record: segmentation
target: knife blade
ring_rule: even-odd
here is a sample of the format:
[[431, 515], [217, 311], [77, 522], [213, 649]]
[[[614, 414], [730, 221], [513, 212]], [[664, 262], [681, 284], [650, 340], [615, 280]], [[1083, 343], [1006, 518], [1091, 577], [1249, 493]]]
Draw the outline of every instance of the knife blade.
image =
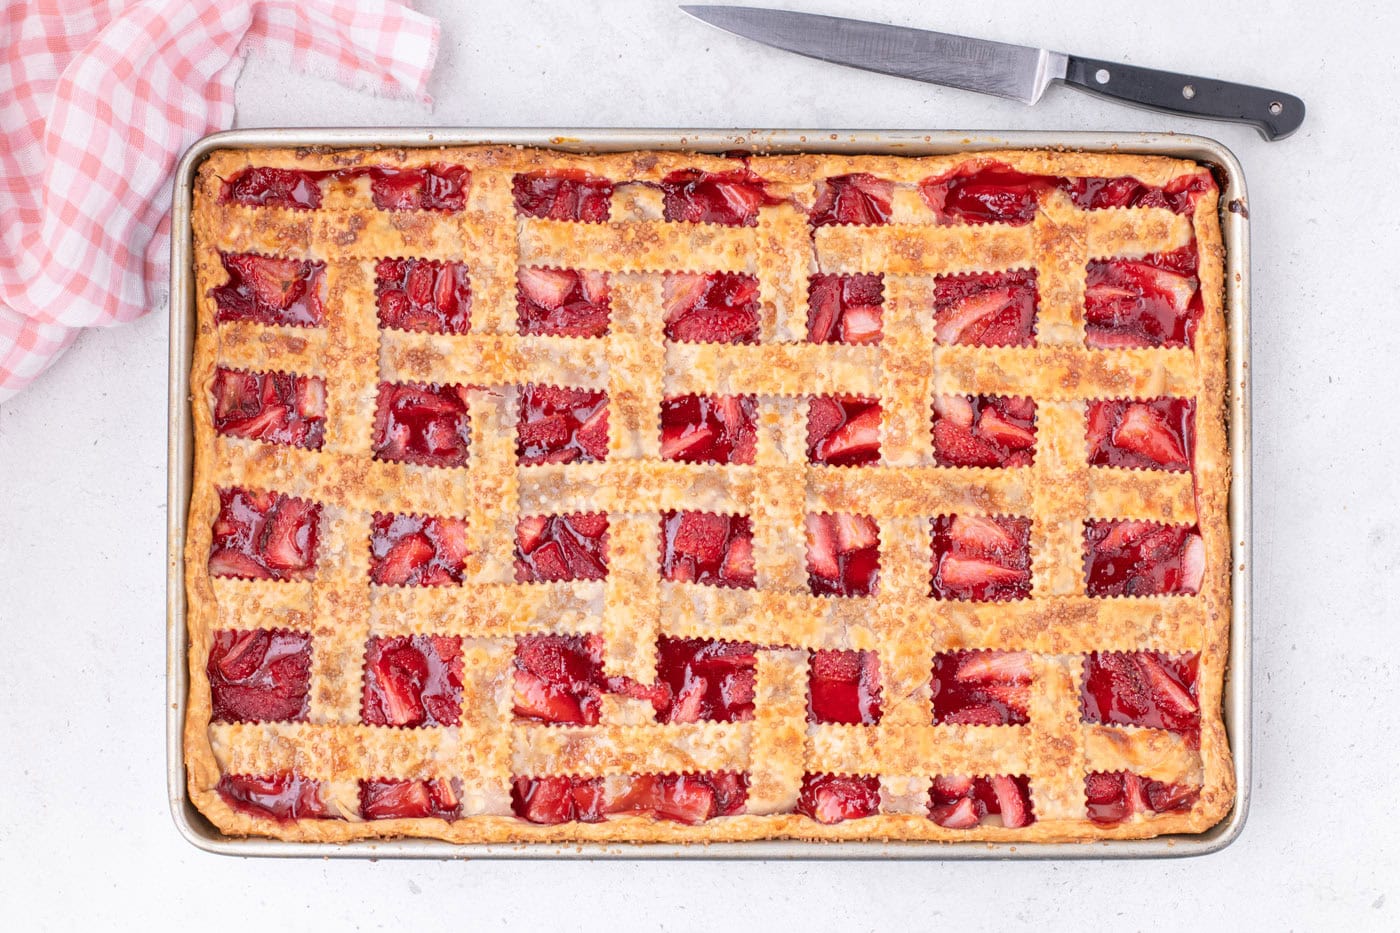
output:
[[681, 11], [728, 32], [807, 57], [884, 74], [990, 94], [1035, 105], [1052, 83], [1061, 82], [1126, 104], [1195, 117], [1251, 124], [1268, 140], [1282, 139], [1300, 127], [1306, 111], [1301, 98], [1271, 89], [1087, 58], [1055, 51], [914, 28], [800, 12], [727, 5], [681, 5]]

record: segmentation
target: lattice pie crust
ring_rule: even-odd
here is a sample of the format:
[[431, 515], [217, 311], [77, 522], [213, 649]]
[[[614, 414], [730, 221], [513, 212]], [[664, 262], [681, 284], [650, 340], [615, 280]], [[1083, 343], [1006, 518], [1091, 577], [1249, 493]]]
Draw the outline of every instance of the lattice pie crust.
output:
[[[185, 741], [190, 798], [221, 831], [307, 841], [409, 835], [457, 841], [719, 841], [768, 838], [1035, 841], [1123, 838], [1205, 830], [1223, 818], [1234, 798], [1230, 753], [1220, 714], [1230, 613], [1222, 255], [1216, 189], [1199, 165], [1162, 158], [1031, 150], [921, 158], [828, 155], [718, 156], [664, 151], [582, 155], [505, 146], [429, 150], [220, 150], [200, 168], [194, 209], [198, 331], [191, 379], [196, 458], [186, 557], [191, 678]], [[605, 691], [595, 725], [542, 723], [515, 712], [517, 636], [599, 634], [604, 675], [655, 685], [660, 637], [756, 644], [750, 711], [726, 721], [661, 722], [646, 697]], [[1171, 252], [1196, 243], [1200, 315], [1187, 346], [1086, 346], [1086, 271], [1094, 261]], [[743, 805], [692, 825], [644, 807], [552, 824], [534, 824], [512, 810], [517, 777], [590, 777], [716, 773], [744, 775]], [[1039, 186], [1028, 223], [949, 223], [919, 194], [921, 181], [987, 164], [1060, 180], [1132, 178], [1153, 189], [1193, 175], [1208, 187], [1186, 207], [1081, 207], [1065, 187]], [[1197, 527], [1205, 563], [1196, 594], [1093, 596], [1086, 591], [1086, 521], [1126, 519]], [[446, 635], [460, 655], [457, 725], [374, 726], [363, 719], [367, 644], [403, 635]], [[269, 580], [211, 572], [210, 553], [223, 489], [273, 492], [317, 504], [313, 567]], [[949, 515], [1028, 517], [1031, 591], [1025, 599], [933, 598], [932, 520]], [[1197, 655], [1192, 700], [1199, 705], [1199, 735], [1086, 715], [1081, 685], [1093, 651]], [[210, 656], [221, 631], [294, 632], [311, 650], [299, 713], [257, 722], [216, 709]], [[1086, 417], [1094, 399], [1193, 399], [1193, 468], [1154, 470], [1089, 464]], [[933, 312], [939, 276], [1034, 269], [1037, 299], [1031, 346], [943, 344]], [[940, 466], [929, 429], [936, 396], [1027, 396], [1035, 401], [1033, 463], [1002, 468]], [[380, 384], [461, 385], [470, 437], [465, 466], [433, 466], [376, 456]], [[282, 443], [216, 429], [218, 369], [319, 378], [325, 400], [316, 442]], [[517, 465], [516, 439], [522, 387], [535, 384], [606, 392], [608, 447], [602, 461]], [[935, 656], [976, 648], [1030, 653], [1021, 724], [934, 722]], [[381, 326], [376, 263], [389, 256], [464, 264], [470, 285], [470, 330], [445, 334]], [[662, 579], [661, 514], [677, 510], [747, 516], [752, 530], [752, 588]], [[219, 314], [215, 292], [231, 278], [223, 257], [242, 253], [320, 262], [321, 322], [303, 327]], [[667, 272], [755, 275], [759, 338], [748, 344], [678, 342], [664, 335]], [[662, 399], [687, 394], [756, 396], [752, 463], [688, 463], [660, 458]], [[376, 513], [464, 520], [465, 563], [446, 585], [373, 584], [370, 533]], [[609, 521], [604, 579], [516, 583], [517, 526], [523, 516], [605, 512]], [[522, 266], [604, 271], [609, 287], [606, 335], [575, 337], [520, 333], [517, 287]], [[870, 596], [815, 595], [808, 585], [806, 515], [857, 512], [879, 526], [879, 585]], [[878, 660], [879, 722], [809, 721], [811, 651], [871, 651]], [[808, 342], [811, 275], [883, 275], [879, 342]], [[750, 225], [670, 221], [659, 183], [685, 170], [724, 175], [747, 167], [767, 191]], [[879, 460], [863, 466], [827, 466], [808, 460], [808, 396], [878, 398]], [[930, 818], [929, 784], [937, 775], [1024, 776], [1034, 822], [1007, 828], [994, 813], [958, 829]], [[516, 207], [516, 176], [576, 169], [611, 182], [605, 221], [581, 222], [529, 216]], [[465, 166], [461, 209], [377, 209], [368, 167], [405, 171], [429, 165]], [[1114, 822], [1088, 818], [1086, 775], [1118, 772], [1200, 793], [1162, 811], [1139, 805]], [[827, 179], [859, 174], [891, 182], [885, 224], [808, 224]], [[796, 809], [804, 775], [864, 775], [879, 791], [877, 813], [827, 824]], [[318, 173], [319, 207], [303, 209], [230, 200], [225, 185], [250, 166]], [[364, 782], [445, 781], [447, 816], [365, 818]], [[274, 814], [219, 790], [225, 776], [295, 776], [317, 803]]]

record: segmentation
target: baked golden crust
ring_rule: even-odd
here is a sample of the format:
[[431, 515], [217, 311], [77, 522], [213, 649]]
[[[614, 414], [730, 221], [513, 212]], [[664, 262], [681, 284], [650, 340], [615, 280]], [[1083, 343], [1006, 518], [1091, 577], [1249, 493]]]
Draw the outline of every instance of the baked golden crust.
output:
[[[191, 381], [196, 458], [186, 549], [190, 683], [184, 744], [191, 800], [222, 832], [316, 842], [407, 835], [459, 842], [718, 841], [772, 838], [1027, 842], [1132, 838], [1205, 831], [1228, 813], [1236, 791], [1221, 711], [1230, 617], [1223, 254], [1216, 197], [1200, 197], [1190, 215], [1150, 207], [1082, 210], [1052, 189], [1026, 226], [938, 226], [912, 186], [972, 161], [1002, 162], [1021, 172], [1073, 178], [1132, 176], [1155, 187], [1202, 170], [1196, 163], [1133, 155], [1022, 151], [917, 158], [826, 155], [753, 156], [747, 164], [782, 197], [750, 228], [662, 221], [655, 183], [675, 170], [732, 171], [733, 160], [679, 151], [581, 155], [505, 146], [423, 150], [215, 151], [199, 170], [194, 206], [197, 335]], [[658, 634], [744, 640], [760, 644], [753, 720], [660, 725], [636, 701], [607, 696], [599, 726], [551, 726], [512, 719], [512, 638], [541, 632], [603, 634], [607, 673], [654, 681]], [[600, 774], [745, 771], [750, 779], [746, 812], [691, 826], [636, 815], [543, 827], [510, 815], [513, 774]], [[1084, 271], [1090, 259], [1140, 256], [1184, 246], [1195, 235], [1204, 310], [1192, 348], [1099, 350], [1084, 347]], [[1084, 652], [1139, 649], [1199, 652], [1200, 749], [1170, 731], [1082, 722], [1079, 685]], [[215, 723], [206, 666], [215, 631], [236, 626], [312, 633], [311, 709], [305, 722]], [[209, 575], [208, 562], [220, 488], [236, 484], [318, 501], [323, 509], [314, 579], [252, 582]], [[1197, 596], [1090, 598], [1084, 591], [1082, 522], [1097, 517], [1197, 523], [1206, 547], [1206, 574]], [[390, 729], [359, 722], [366, 639], [415, 632], [463, 637], [462, 726]], [[961, 511], [1032, 516], [1033, 598], [1008, 603], [929, 600], [929, 517]], [[363, 177], [329, 182], [319, 211], [223, 204], [220, 183], [248, 165], [321, 170], [463, 164], [472, 175], [464, 211], [376, 211]], [[1083, 438], [1087, 400], [1160, 395], [1196, 398], [1195, 474], [1086, 467]], [[213, 427], [213, 384], [217, 366], [323, 376], [326, 386], [325, 444], [317, 451], [221, 436]], [[375, 386], [382, 380], [469, 384], [470, 464], [459, 470], [372, 460]], [[938, 467], [928, 437], [928, 414], [936, 394], [1026, 394], [1038, 402], [1035, 465], [1016, 470]], [[1025, 268], [1039, 274], [1036, 347], [942, 346], [932, 338], [934, 276]], [[1035, 651], [1028, 726], [932, 725], [929, 692], [933, 654], [968, 647]], [[611, 430], [606, 462], [516, 468], [512, 419], [518, 387], [529, 382], [608, 390]], [[227, 281], [220, 252], [251, 252], [324, 261], [327, 319], [323, 328], [216, 322], [212, 289]], [[656, 573], [657, 512], [682, 508], [753, 515], [757, 589], [745, 590], [668, 583]], [[375, 313], [374, 261], [403, 256], [464, 260], [471, 266], [471, 333], [460, 337], [379, 329]], [[661, 336], [661, 272], [745, 272], [760, 278], [761, 342], [754, 346], [672, 343]], [[369, 584], [368, 523], [375, 510], [465, 518], [469, 553], [462, 587], [389, 587]], [[686, 392], [757, 394], [761, 413], [754, 466], [696, 466], [658, 459], [660, 398]], [[613, 522], [606, 581], [515, 584], [511, 549], [518, 515], [607, 510]], [[514, 277], [520, 265], [607, 270], [612, 288], [610, 336], [585, 340], [517, 334]], [[879, 521], [881, 584], [875, 600], [814, 597], [805, 588], [803, 514], [853, 508]], [[806, 652], [823, 647], [879, 652], [886, 709], [878, 726], [809, 725], [806, 721]], [[927, 817], [928, 782], [934, 774], [1027, 774], [1037, 821], [1024, 828], [945, 829]], [[807, 277], [814, 272], [884, 272], [883, 340], [876, 347], [807, 343]], [[825, 393], [880, 396], [883, 452], [878, 467], [809, 466], [801, 396]], [[516, 172], [579, 168], [615, 181], [610, 221], [582, 224], [516, 217], [510, 186]], [[1085, 817], [1084, 774], [1118, 770], [1202, 787], [1193, 807], [1103, 826]], [[222, 775], [292, 771], [319, 781], [342, 820], [270, 820], [231, 807], [215, 788]], [[462, 818], [361, 821], [356, 800], [359, 779], [460, 779]], [[806, 226], [817, 180], [860, 171], [896, 182], [889, 226]], [[829, 826], [791, 812], [804, 771], [880, 775], [882, 813]]]

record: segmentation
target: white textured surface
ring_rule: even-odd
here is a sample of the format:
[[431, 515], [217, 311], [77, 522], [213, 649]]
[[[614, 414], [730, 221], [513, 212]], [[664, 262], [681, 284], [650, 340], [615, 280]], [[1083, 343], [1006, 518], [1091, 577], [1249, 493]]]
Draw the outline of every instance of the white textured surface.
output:
[[1254, 252], [1256, 769], [1253, 810], [1241, 840], [1219, 855], [1187, 861], [1096, 863], [384, 863], [239, 860], [201, 854], [177, 836], [166, 808], [163, 732], [166, 314], [160, 309], [134, 325], [86, 335], [47, 376], [0, 410], [0, 896], [10, 929], [101, 925], [244, 930], [296, 928], [775, 929], [1213, 928], [1226, 915], [1242, 929], [1394, 929], [1400, 926], [1396, 703], [1400, 657], [1400, 442], [1395, 365], [1400, 356], [1394, 277], [1400, 242], [1400, 186], [1396, 186], [1397, 8], [1378, 2], [1333, 3], [1322, 16], [1300, 1], [1147, 5], [1126, 13], [1099, 2], [850, 3], [810, 0], [808, 8], [1075, 50], [1089, 55], [1279, 86], [1304, 96], [1311, 113], [1297, 137], [1268, 145], [1248, 129], [1137, 112], [1058, 87], [1036, 108], [833, 67], [753, 46], [702, 27], [662, 2], [422, 4], [444, 20], [443, 55], [433, 85], [437, 109], [367, 98], [255, 58], [238, 87], [240, 126], [318, 124], [638, 125], [1175, 130], [1215, 135], [1238, 153], [1250, 184]]

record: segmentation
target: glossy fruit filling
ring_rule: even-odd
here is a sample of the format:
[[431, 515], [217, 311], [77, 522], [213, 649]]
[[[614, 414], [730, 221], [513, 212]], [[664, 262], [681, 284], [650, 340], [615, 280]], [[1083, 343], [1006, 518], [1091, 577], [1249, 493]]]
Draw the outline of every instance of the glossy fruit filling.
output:
[[868, 725], [879, 723], [881, 713], [881, 683], [878, 656], [874, 651], [819, 650], [812, 652], [809, 670], [809, 691], [808, 722]]
[[664, 195], [664, 220], [671, 221], [746, 226], [756, 226], [759, 207], [779, 203], [781, 199], [767, 193], [765, 181], [747, 168], [723, 173], [711, 173], [688, 169], [670, 173], [659, 183]]
[[1096, 466], [1186, 471], [1191, 468], [1194, 449], [1194, 401], [1186, 398], [1159, 398], [1147, 400], [1117, 399], [1090, 402], [1088, 408], [1088, 430], [1089, 464]]
[[753, 464], [755, 455], [757, 410], [756, 397], [751, 395], [683, 395], [664, 399], [661, 408], [661, 439], [660, 454], [663, 459], [694, 463]]
[[600, 634], [584, 635], [538, 635], [517, 637], [513, 667], [514, 711], [517, 717], [554, 724], [595, 725], [599, 720], [602, 694], [609, 693], [650, 702], [655, 710], [661, 710], [668, 701], [669, 695], [664, 685], [647, 686], [625, 677], [607, 677], [603, 670], [603, 642]]
[[1035, 823], [1027, 776], [1021, 775], [997, 775], [988, 777], [940, 776], [934, 778], [930, 795], [930, 818], [940, 826], [950, 829], [968, 829], [983, 825], [1019, 828]]
[[301, 720], [305, 717], [309, 707], [311, 652], [311, 634], [283, 630], [217, 630], [210, 648], [206, 670], [209, 681], [213, 720], [217, 722], [256, 722]]
[[601, 337], [609, 331], [610, 293], [607, 274], [603, 272], [533, 267], [521, 267], [518, 271], [517, 302], [517, 324], [521, 334], [579, 337]]
[[1086, 775], [1085, 784], [1087, 816], [1096, 823], [1110, 825], [1129, 819], [1134, 813], [1149, 814], [1189, 811], [1197, 801], [1201, 788], [1197, 786], [1151, 780], [1130, 772], [1093, 772]]
[[954, 467], [1024, 467], [1033, 464], [1035, 441], [1035, 403], [1031, 398], [987, 395], [971, 396], [942, 395], [934, 399], [933, 432], [935, 456], [939, 465]]
[[267, 775], [224, 774], [215, 787], [221, 798], [234, 809], [255, 817], [271, 818], [283, 822], [305, 819], [340, 819], [339, 813], [323, 799], [321, 782], [305, 778], [293, 771], [283, 771]]
[[658, 641], [657, 683], [667, 688], [668, 694], [657, 707], [657, 721], [671, 723], [690, 723], [702, 721], [730, 722], [747, 721], [753, 719], [756, 662], [756, 649], [752, 644], [698, 639], [679, 639], [662, 636]]
[[323, 438], [325, 411], [325, 392], [323, 379], [276, 372], [250, 372], [219, 367], [213, 383], [215, 430], [220, 434], [285, 444], [311, 449], [320, 449]]
[[845, 513], [814, 513], [806, 515], [808, 585], [813, 594], [836, 596], [869, 596], [876, 592], [879, 574], [879, 528], [872, 517]]
[[537, 515], [521, 517], [517, 525], [516, 547], [514, 554], [515, 580], [520, 583], [531, 583], [605, 579], [607, 572], [608, 518], [603, 513], [576, 513], [560, 515]]
[[612, 181], [576, 169], [514, 175], [512, 188], [517, 213], [522, 216], [562, 221], [591, 222], [608, 221], [610, 212], [610, 200], [613, 188]]
[[820, 774], [804, 774], [795, 811], [826, 825], [877, 815], [880, 807], [880, 782], [878, 776], [870, 775]]
[[1096, 177], [1075, 179], [1067, 189], [1074, 204], [1083, 209], [1094, 209], [1140, 207], [1153, 207], [1164, 208], [1178, 214], [1186, 214], [1192, 211], [1198, 196], [1214, 189], [1214, 182], [1208, 172], [1179, 176], [1162, 186], [1151, 186], [1129, 176], [1110, 178]]
[[221, 184], [220, 202], [251, 206], [311, 210], [319, 208], [322, 200], [321, 182], [330, 173], [322, 171], [309, 171], [256, 166], [243, 169]]
[[810, 462], [835, 466], [855, 466], [877, 462], [880, 457], [880, 436], [881, 408], [878, 399], [847, 396], [814, 396], [809, 400], [808, 417], [808, 458]]
[[1185, 525], [1165, 525], [1144, 521], [1090, 521], [1086, 523], [1087, 565], [1087, 591], [1090, 596], [1120, 596], [1189, 595], [1199, 592], [1205, 570], [1205, 546], [1198, 528]]
[[1163, 729], [1185, 734], [1200, 732], [1200, 711], [1197, 695], [1198, 654], [1192, 653], [1172, 656], [1156, 652], [1094, 652], [1085, 658], [1081, 697], [1084, 721], [1113, 725], [1124, 725]]
[[815, 274], [809, 280], [808, 341], [814, 343], [839, 343], [851, 345], [879, 344], [882, 332], [884, 289], [882, 274], [837, 275], [832, 274]]
[[440, 818], [451, 822], [461, 815], [460, 792], [457, 779], [439, 779], [431, 780], [384, 780], [360, 782], [360, 815], [367, 820]]
[[213, 288], [210, 293], [215, 302], [215, 318], [217, 322], [244, 321], [268, 325], [319, 326], [324, 320], [322, 297], [325, 263], [317, 261], [266, 257], [251, 253], [239, 254], [219, 253], [228, 278], [226, 284]]
[[430, 586], [461, 584], [467, 554], [466, 523], [463, 519], [409, 514], [375, 513], [370, 536], [371, 559], [370, 578], [375, 584], [400, 586], [407, 585]]
[[400, 259], [380, 259], [376, 266], [376, 293], [379, 320], [382, 327], [399, 330], [461, 335], [470, 332], [471, 289], [466, 266], [461, 263], [412, 258]]
[[661, 528], [661, 576], [668, 581], [745, 588], [753, 587], [755, 579], [751, 523], [747, 516], [688, 511], [670, 511], [662, 513]]
[[1103, 349], [1146, 347], [1185, 347], [1193, 345], [1195, 330], [1204, 310], [1197, 275], [1197, 252], [1195, 241], [1171, 253], [1154, 254], [1137, 259], [1094, 260], [1088, 264], [1085, 296], [1086, 346]]
[[945, 345], [1005, 346], [1029, 347], [1035, 344], [1035, 318], [1038, 305], [1037, 278], [1034, 270], [1015, 270], [996, 273], [973, 273], [940, 277], [936, 280], [934, 311], [935, 333], [938, 343]]
[[893, 194], [893, 182], [864, 172], [826, 178], [817, 182], [816, 197], [809, 216], [809, 223], [814, 227], [837, 224], [879, 225], [889, 223]]
[[528, 384], [522, 389], [520, 397], [520, 418], [517, 431], [517, 461], [519, 465], [600, 462], [606, 460], [608, 449], [608, 408], [606, 392]]
[[737, 273], [672, 273], [665, 276], [663, 288], [664, 332], [667, 339], [680, 342], [699, 343], [751, 344], [759, 340], [759, 286], [756, 276]]
[[374, 451], [377, 459], [403, 461], [427, 466], [446, 467], [465, 466], [468, 456], [469, 430], [467, 386], [412, 383], [380, 383], [374, 431]]
[[319, 504], [277, 493], [235, 487], [219, 490], [220, 510], [212, 526], [211, 552], [208, 567], [210, 575], [271, 580], [310, 579], [314, 567], [318, 534]]
[[387, 638], [372, 637], [367, 646], [361, 712], [362, 722], [371, 725], [406, 727], [435, 726], [456, 726], [460, 719], [463, 667], [460, 637], [433, 635], [412, 635]]
[[465, 166], [433, 163], [425, 166], [407, 169], [371, 168], [367, 170], [370, 180], [371, 196], [376, 209], [396, 211], [412, 210], [461, 211], [465, 206], [471, 175]]
[[533, 823], [551, 825], [569, 822], [601, 822], [610, 814], [639, 814], [693, 825], [718, 817], [743, 813], [749, 779], [746, 774], [731, 772], [713, 772], [698, 774], [667, 774], [617, 775], [588, 778], [568, 776], [516, 777], [512, 787], [512, 809], [516, 815]]
[[934, 598], [988, 601], [1023, 599], [1030, 595], [1032, 585], [1029, 546], [1030, 519], [1022, 517], [959, 515], [939, 515], [932, 520], [933, 566], [931, 594]]
[[935, 724], [955, 724], [988, 726], [1009, 725], [1026, 725], [1029, 721], [1030, 687], [1033, 677], [1030, 654], [1026, 652], [976, 650], [939, 653], [935, 656], [931, 686]]

